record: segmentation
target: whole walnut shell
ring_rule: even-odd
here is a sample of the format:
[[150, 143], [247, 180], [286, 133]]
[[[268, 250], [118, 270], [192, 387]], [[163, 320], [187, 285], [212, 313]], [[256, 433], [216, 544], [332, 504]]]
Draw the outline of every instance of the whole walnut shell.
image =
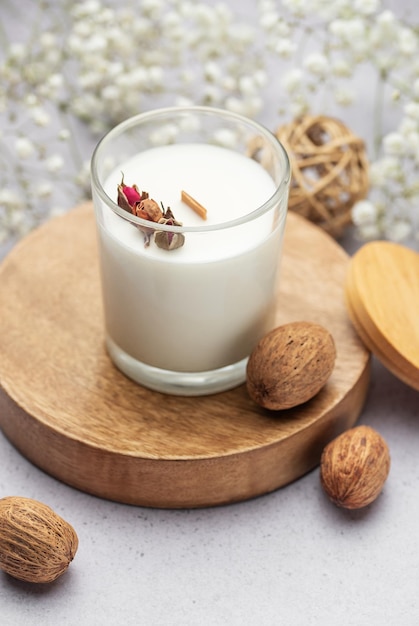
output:
[[349, 509], [357, 509], [365, 507], [374, 501], [382, 490], [390, 470], [390, 456], [388, 447], [385, 441], [377, 431], [370, 427], [363, 425], [348, 430], [329, 443], [323, 450], [320, 463], [320, 473], [321, 485], [332, 502], [338, 506]]
[[0, 499], [0, 568], [13, 577], [23, 581], [39, 583], [52, 582], [65, 572], [76, 553], [78, 546], [78, 537], [72, 526], [55, 513], [49, 506], [29, 498], [11, 496]]
[[279, 326], [263, 337], [252, 352], [247, 365], [246, 380], [247, 389], [251, 398], [262, 407], [273, 410], [288, 409], [308, 401], [317, 394], [326, 383], [334, 368], [336, 353], [335, 343], [329, 331], [319, 324], [303, 321], [298, 321]]

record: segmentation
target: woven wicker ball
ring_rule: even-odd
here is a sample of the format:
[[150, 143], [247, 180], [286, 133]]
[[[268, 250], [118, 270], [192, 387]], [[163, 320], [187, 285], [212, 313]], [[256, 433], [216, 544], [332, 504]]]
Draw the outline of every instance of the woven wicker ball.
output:
[[367, 196], [369, 186], [367, 157], [364, 142], [353, 134], [342, 122], [334, 118], [323, 116], [304, 116], [278, 128], [275, 134], [288, 153], [292, 168], [292, 180], [290, 189], [289, 208], [317, 224], [337, 239], [351, 222], [351, 209], [355, 202]]

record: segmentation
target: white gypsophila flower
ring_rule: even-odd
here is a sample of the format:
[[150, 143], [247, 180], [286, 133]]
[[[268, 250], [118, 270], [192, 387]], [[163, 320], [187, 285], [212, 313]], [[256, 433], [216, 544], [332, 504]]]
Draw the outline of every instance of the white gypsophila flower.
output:
[[[83, 162], [82, 166], [78, 172], [76, 178], [77, 183], [82, 190], [83, 188], [86, 194], [90, 196], [91, 187], [90, 164], [90, 159]], [[116, 158], [108, 157], [104, 160], [103, 167], [103, 173], [109, 173], [116, 167], [115, 159]]]
[[102, 98], [106, 101], [119, 101], [121, 97], [121, 92], [120, 88], [115, 85], [107, 85], [102, 89], [101, 94]]
[[15, 209], [12, 213], [9, 213], [8, 218], [8, 223], [9, 227], [14, 231], [20, 231], [25, 220], [25, 214], [23, 209], [20, 207]]
[[222, 147], [234, 149], [237, 145], [238, 139], [235, 132], [233, 130], [225, 128], [226, 129], [220, 129], [214, 132], [213, 136], [215, 143]]
[[47, 83], [50, 90], [55, 92], [59, 90], [64, 84], [64, 79], [63, 75], [58, 72], [54, 72], [47, 77]]
[[379, 9], [381, 4], [380, 0], [353, 0], [353, 8], [356, 13], [366, 15], [371, 15], [375, 13]]
[[27, 50], [25, 45], [21, 43], [11, 43], [8, 50], [8, 57], [10, 62], [13, 62], [20, 61], [25, 58], [26, 54], [27, 54]]
[[396, 218], [385, 225], [385, 234], [386, 238], [390, 240], [395, 242], [399, 242], [403, 241], [409, 237], [412, 233], [412, 224], [405, 219], [400, 218]]
[[343, 49], [347, 55], [349, 55], [358, 62], [367, 57], [370, 50], [370, 45], [366, 23], [361, 17], [353, 17], [348, 19], [338, 19], [332, 20], [329, 26], [329, 31], [333, 38], [333, 45], [339, 49]]
[[260, 96], [256, 95], [245, 100], [245, 104], [246, 116], [252, 118], [256, 117], [263, 108], [263, 100]]
[[96, 15], [100, 11], [101, 7], [99, 0], [87, 0], [84, 2], [76, 3], [71, 6], [71, 12], [73, 17], [80, 18], [86, 17], [90, 15]]
[[182, 131], [191, 133], [192, 132], [197, 132], [201, 127], [201, 122], [199, 117], [195, 115], [188, 115], [179, 121], [179, 126], [182, 130]]
[[15, 142], [15, 149], [17, 154], [19, 158], [23, 159], [27, 159], [33, 156], [35, 152], [35, 147], [32, 141], [27, 137], [18, 137]]
[[247, 96], [256, 96], [258, 91], [258, 86], [255, 81], [253, 76], [246, 75], [239, 78], [238, 85], [241, 93]]
[[394, 29], [396, 22], [397, 24], [397, 19], [394, 13], [389, 9], [385, 9], [378, 14], [376, 18], [375, 23], [382, 27], [387, 29], [387, 34], [390, 35], [394, 34], [395, 30]]
[[374, 223], [361, 224], [358, 228], [358, 233], [361, 239], [365, 241], [370, 241], [378, 239], [383, 236], [383, 230], [381, 226], [378, 222]]
[[309, 112], [310, 108], [309, 103], [307, 99], [300, 95], [297, 98], [293, 99], [289, 106], [289, 110], [291, 114], [294, 118], [298, 118], [304, 116]]
[[205, 104], [209, 105], [213, 105], [221, 102], [222, 97], [222, 93], [218, 86], [213, 84], [209, 84], [204, 86], [203, 93], [203, 99]]
[[303, 62], [306, 69], [317, 76], [322, 77], [326, 76], [328, 73], [330, 68], [328, 60], [324, 54], [318, 52], [316, 53], [312, 53], [306, 56]]
[[[258, 0], [256, 20], [242, 19], [228, 3], [214, 3], [189, 0], [145, 0], [140, 3], [118, 3], [114, 0], [71, 0], [64, 30], [59, 8], [48, 15], [50, 26], [37, 36], [11, 44], [6, 52], [6, 63], [0, 63], [0, 80], [4, 88], [0, 97], [0, 115], [13, 110], [17, 126], [2, 125], [8, 135], [0, 138], [27, 159], [37, 156], [53, 179], [57, 170], [77, 169], [77, 134], [63, 128], [54, 138], [41, 135], [55, 111], [69, 117], [68, 122], [87, 129], [83, 139], [88, 141], [106, 133], [114, 125], [134, 114], [161, 105], [212, 104], [255, 118], [264, 106], [264, 88], [277, 93], [278, 114], [288, 119], [309, 113], [329, 114], [328, 105], [334, 109], [352, 104], [357, 96], [363, 103], [378, 97], [382, 100], [369, 125], [374, 141], [374, 159], [370, 169], [371, 195], [378, 208], [377, 197], [384, 200], [374, 219], [364, 226], [363, 237], [383, 236], [385, 217], [408, 219], [419, 207], [419, 189], [415, 188], [419, 164], [419, 34], [411, 23], [383, 7], [381, 0]], [[372, 93], [359, 91], [359, 72], [366, 70]], [[89, 174], [77, 177], [78, 192], [88, 193]], [[173, 141], [174, 134], [166, 129], [155, 137], [158, 142]], [[44, 187], [32, 185], [31, 195], [47, 194], [48, 180]], [[380, 109], [386, 113], [394, 126], [380, 125]], [[72, 141], [59, 147], [63, 154], [57, 155], [52, 140], [66, 142], [71, 137]], [[27, 182], [23, 178], [15, 183], [28, 191]], [[3, 181], [13, 180], [13, 171], [3, 174]], [[16, 143], [18, 136], [24, 138], [22, 128], [29, 143]], [[403, 197], [403, 210], [393, 199]], [[32, 223], [30, 212], [24, 226]]]
[[387, 179], [386, 170], [383, 164], [381, 159], [374, 162], [370, 163], [369, 170], [369, 179], [372, 187], [379, 187], [377, 188], [383, 187], [386, 183]]
[[334, 19], [338, 16], [343, 14], [346, 15], [348, 11], [347, 0], [334, 0], [334, 2], [330, 2], [330, 0], [308, 0], [310, 8], [310, 13], [315, 16], [320, 18], [327, 23]]
[[261, 12], [263, 12], [268, 11], [266, 12], [274, 11], [276, 7], [276, 0], [259, 0], [259, 8]]
[[297, 44], [291, 40], [293, 39], [287, 38], [281, 38], [275, 40], [271, 46], [273, 51], [280, 57], [284, 59], [288, 59], [292, 57], [292, 55], [296, 52], [297, 48]]
[[204, 64], [204, 76], [206, 80], [215, 82], [219, 80], [222, 74], [222, 69], [221, 71], [220, 65], [213, 60], [211, 60]]
[[39, 106], [39, 98], [33, 93], [26, 93], [23, 99], [23, 105], [29, 108]]
[[331, 71], [334, 75], [338, 77], [345, 78], [351, 77], [353, 70], [353, 68], [346, 58], [340, 58], [331, 60], [330, 67]]
[[271, 30], [278, 24], [279, 18], [278, 12], [274, 9], [267, 10], [261, 11], [259, 21], [260, 26], [265, 30]]
[[41, 34], [39, 38], [39, 42], [42, 48], [46, 50], [48, 49], [55, 48], [58, 44], [57, 38], [55, 34], [49, 31], [41, 33]]
[[409, 133], [404, 136], [406, 143], [406, 154], [411, 155], [417, 164], [419, 161], [419, 133], [416, 129], [416, 131]]
[[383, 137], [383, 145], [384, 153], [388, 155], [393, 155], [400, 156], [404, 154], [406, 150], [406, 144], [405, 139], [402, 134], [396, 132], [392, 132]]
[[419, 129], [419, 120], [415, 120], [414, 118], [410, 117], [403, 117], [400, 122], [397, 128], [397, 132], [401, 134], [404, 138], [414, 133], [416, 133]]
[[367, 225], [375, 223], [377, 219], [378, 215], [378, 210], [376, 205], [372, 202], [368, 200], [362, 200], [355, 203], [351, 210], [351, 215], [353, 223], [357, 226]]
[[46, 160], [46, 166], [47, 170], [51, 173], [55, 173], [61, 170], [64, 166], [64, 160], [62, 156], [58, 154], [55, 154], [51, 156]]
[[31, 110], [30, 115], [35, 124], [39, 126], [44, 127], [48, 126], [50, 122], [50, 117], [48, 113], [43, 108], [39, 107], [36, 107]]
[[71, 134], [68, 128], [61, 128], [58, 134], [58, 138], [62, 141], [67, 141], [71, 136]]
[[419, 122], [419, 102], [409, 101], [411, 102], [407, 102], [404, 108], [404, 112], [407, 117], [410, 118], [416, 122]]
[[334, 92], [334, 98], [337, 104], [344, 106], [349, 106], [354, 102], [355, 98], [355, 94], [352, 88], [341, 86], [336, 88]]
[[403, 55], [408, 57], [412, 56], [417, 53], [418, 49], [418, 43], [417, 36], [411, 29], [406, 27], [402, 27], [399, 31], [397, 44], [399, 52]]
[[235, 97], [231, 96], [226, 99], [225, 104], [226, 108], [231, 111], [242, 115], [247, 115], [246, 103], [242, 99]]
[[17, 209], [22, 207], [23, 203], [22, 199], [18, 192], [14, 189], [9, 188], [5, 187], [0, 189], [0, 206], [4, 206], [10, 209]]
[[193, 106], [194, 103], [192, 99], [185, 96], [180, 95], [176, 97], [174, 102], [174, 106], [181, 107], [186, 107]]
[[402, 166], [401, 159], [392, 155], [384, 157], [373, 164], [370, 169], [370, 176], [375, 183], [378, 183], [379, 178], [386, 183], [389, 181], [398, 182], [402, 182], [404, 179], [404, 174]]
[[303, 84], [304, 79], [304, 75], [303, 71], [299, 68], [293, 68], [284, 74], [282, 78], [281, 83], [285, 90], [291, 94], [295, 92], [300, 90]]
[[291, 12], [298, 17], [303, 17], [307, 8], [307, 4], [306, 0], [282, 0], [282, 4]]
[[235, 91], [237, 88], [237, 80], [233, 75], [229, 74], [223, 76], [221, 82], [220, 81], [220, 86], [226, 93], [230, 93]]
[[176, 125], [167, 123], [151, 133], [149, 138], [152, 145], [156, 146], [173, 143], [178, 135], [178, 129]]
[[335, 37], [342, 40], [342, 41], [346, 40], [346, 31], [345, 20], [338, 18], [332, 20], [329, 24], [328, 29], [330, 34]]
[[35, 195], [40, 198], [45, 198], [51, 196], [53, 189], [51, 182], [47, 181], [43, 181], [38, 184], [35, 189]]

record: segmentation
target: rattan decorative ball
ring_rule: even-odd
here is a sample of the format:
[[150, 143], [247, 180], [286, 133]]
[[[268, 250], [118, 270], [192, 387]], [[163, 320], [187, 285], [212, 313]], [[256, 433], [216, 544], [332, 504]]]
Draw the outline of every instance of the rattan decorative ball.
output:
[[364, 141], [353, 134], [339, 119], [323, 116], [311, 116], [307, 115], [279, 127], [275, 133], [288, 153], [292, 168], [292, 179], [289, 200], [289, 208], [317, 224], [335, 238], [340, 237], [351, 222], [351, 207], [359, 200], [365, 198], [369, 189], [368, 162]]

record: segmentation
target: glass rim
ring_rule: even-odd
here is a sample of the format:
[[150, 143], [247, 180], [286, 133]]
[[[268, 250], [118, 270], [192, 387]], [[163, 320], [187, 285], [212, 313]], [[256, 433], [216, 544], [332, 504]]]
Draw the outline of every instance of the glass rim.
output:
[[170, 232], [193, 232], [200, 233], [223, 230], [236, 227], [255, 220], [269, 211], [278, 204], [291, 177], [291, 169], [290, 160], [284, 147], [275, 135], [262, 124], [243, 115], [220, 108], [205, 106], [194, 105], [192, 106], [178, 106], [158, 108], [143, 112], [129, 118], [118, 124], [105, 134], [98, 142], [92, 154], [90, 166], [92, 185], [102, 200], [112, 211], [123, 219], [135, 225], [150, 228], [150, 221], [136, 216], [121, 208], [105, 191], [99, 179], [97, 164], [101, 152], [111, 140], [119, 136], [124, 132], [144, 121], [177, 114], [203, 114], [211, 116], [220, 116], [254, 128], [255, 131], [267, 139], [276, 148], [284, 167], [284, 174], [274, 193], [261, 205], [249, 213], [229, 221], [212, 224], [205, 224], [197, 226], [180, 226], [161, 224], [155, 224], [155, 229]]

